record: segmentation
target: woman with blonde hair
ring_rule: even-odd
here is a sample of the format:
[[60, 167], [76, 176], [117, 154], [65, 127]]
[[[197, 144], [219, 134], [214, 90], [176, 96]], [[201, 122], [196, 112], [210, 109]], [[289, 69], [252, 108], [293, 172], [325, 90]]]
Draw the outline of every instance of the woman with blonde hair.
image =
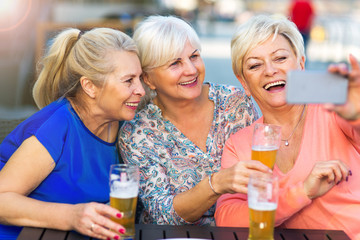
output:
[[142, 72], [136, 45], [130, 37], [117, 30], [106, 28], [97, 28], [84, 33], [76, 29], [66, 29], [58, 35], [42, 61], [43, 66], [33, 90], [34, 99], [40, 110], [22, 123], [4, 139], [0, 147], [0, 239], [15, 239], [23, 226], [50, 228], [75, 231], [98, 239], [120, 239], [120, 235], [127, 230], [122, 226], [109, 218], [121, 218], [123, 214], [106, 204], [109, 200], [109, 175], [110, 165], [120, 162], [116, 145], [119, 121], [132, 119], [140, 99], [145, 93], [140, 80]]
[[[233, 71], [245, 89], [246, 94], [254, 97], [264, 115], [255, 122], [273, 124], [281, 126], [281, 142], [273, 172], [279, 179], [279, 200], [275, 219], [276, 225], [286, 228], [325, 229], [342, 229], [353, 239], [360, 239], [359, 223], [360, 201], [360, 190], [359, 186], [360, 176], [357, 172], [360, 167], [360, 67], [355, 58], [350, 54], [351, 72], [342, 64], [329, 66], [329, 71], [347, 77], [349, 82], [348, 99], [344, 105], [319, 104], [299, 105], [287, 104], [286, 98], [287, 72], [293, 70], [304, 70], [305, 57], [302, 37], [295, 24], [286, 19], [260, 15], [252, 17], [247, 23], [240, 26], [231, 42]], [[247, 195], [242, 193], [224, 195], [219, 198], [215, 216], [217, 224], [221, 226], [249, 226], [249, 213], [247, 199]], [[255, 123], [231, 136], [226, 143], [222, 159], [222, 169], [228, 169], [251, 158], [251, 140]]]

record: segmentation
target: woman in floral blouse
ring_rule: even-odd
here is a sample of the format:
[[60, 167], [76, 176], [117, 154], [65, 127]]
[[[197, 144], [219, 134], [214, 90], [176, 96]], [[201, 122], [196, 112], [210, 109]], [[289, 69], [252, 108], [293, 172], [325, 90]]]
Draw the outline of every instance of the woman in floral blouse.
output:
[[143, 69], [143, 80], [147, 88], [148, 98], [143, 109], [138, 112], [133, 120], [124, 124], [120, 131], [119, 144], [124, 161], [138, 165], [141, 173], [140, 191], [139, 196], [144, 205], [144, 211], [142, 217], [142, 222], [160, 224], [214, 224], [215, 203], [221, 194], [226, 193], [243, 192], [247, 183], [242, 176], [250, 174], [252, 170], [243, 171], [247, 168], [259, 171], [268, 171], [267, 167], [256, 161], [243, 162], [229, 169], [219, 171], [221, 157], [225, 141], [234, 132], [249, 125], [259, 117], [251, 101], [240, 88], [210, 83], [204, 83], [205, 75], [205, 67], [200, 54], [201, 48], [198, 36], [191, 26], [181, 19], [171, 16], [151, 16], [140, 23], [134, 33], [134, 39], [138, 46], [140, 53], [140, 58]]

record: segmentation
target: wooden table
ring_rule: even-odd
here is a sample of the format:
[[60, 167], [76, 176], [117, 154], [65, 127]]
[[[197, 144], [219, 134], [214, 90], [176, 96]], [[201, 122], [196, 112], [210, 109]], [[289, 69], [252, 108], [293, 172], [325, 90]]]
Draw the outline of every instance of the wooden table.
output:
[[[213, 240], [247, 240], [248, 234], [248, 228], [218, 227], [203, 226], [183, 225], [179, 226], [161, 225], [152, 225], [138, 224], [136, 227], [136, 240], [154, 240], [170, 238], [199, 238]], [[321, 230], [286, 229], [275, 228], [275, 240], [351, 240], [343, 231]], [[22, 230], [17, 240], [90, 240], [94, 238], [83, 236], [71, 231], [69, 232], [50, 229], [33, 228], [27, 227]]]

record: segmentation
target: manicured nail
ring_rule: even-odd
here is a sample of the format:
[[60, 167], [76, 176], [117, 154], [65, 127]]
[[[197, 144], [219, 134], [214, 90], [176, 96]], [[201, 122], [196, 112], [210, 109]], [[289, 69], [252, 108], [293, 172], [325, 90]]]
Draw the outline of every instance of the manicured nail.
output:
[[111, 238], [109, 237], [107, 237], [107, 240], [111, 240]]
[[119, 240], [120, 238], [117, 234], [114, 238], [114, 239]]
[[341, 181], [339, 181], [335, 184], [337, 185], [340, 184]]
[[345, 181], [346, 179], [346, 183], [348, 181], [348, 177], [347, 175]]
[[125, 229], [121, 228], [120, 230], [119, 228], [119, 232], [122, 234], [126, 233], [125, 232]]
[[353, 171], [349, 170], [349, 175], [352, 176], [352, 172]]
[[121, 213], [119, 213], [117, 214], [116, 215], [117, 218], [122, 218], [123, 216], [123, 214]]

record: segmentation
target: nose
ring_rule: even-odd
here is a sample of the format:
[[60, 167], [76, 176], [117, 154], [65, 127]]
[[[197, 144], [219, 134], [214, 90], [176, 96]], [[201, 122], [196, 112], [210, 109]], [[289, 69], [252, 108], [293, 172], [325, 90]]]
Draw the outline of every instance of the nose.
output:
[[185, 62], [184, 73], [187, 75], [192, 75], [197, 73], [197, 69], [194, 63], [189, 59], [186, 61]]
[[136, 95], [140, 95], [140, 97], [143, 97], [145, 95], [145, 91], [143, 87], [142, 83], [139, 78], [136, 82], [136, 85], [134, 90], [134, 94]]
[[265, 74], [269, 76], [273, 76], [277, 71], [277, 69], [272, 62], [269, 62], [265, 63]]

